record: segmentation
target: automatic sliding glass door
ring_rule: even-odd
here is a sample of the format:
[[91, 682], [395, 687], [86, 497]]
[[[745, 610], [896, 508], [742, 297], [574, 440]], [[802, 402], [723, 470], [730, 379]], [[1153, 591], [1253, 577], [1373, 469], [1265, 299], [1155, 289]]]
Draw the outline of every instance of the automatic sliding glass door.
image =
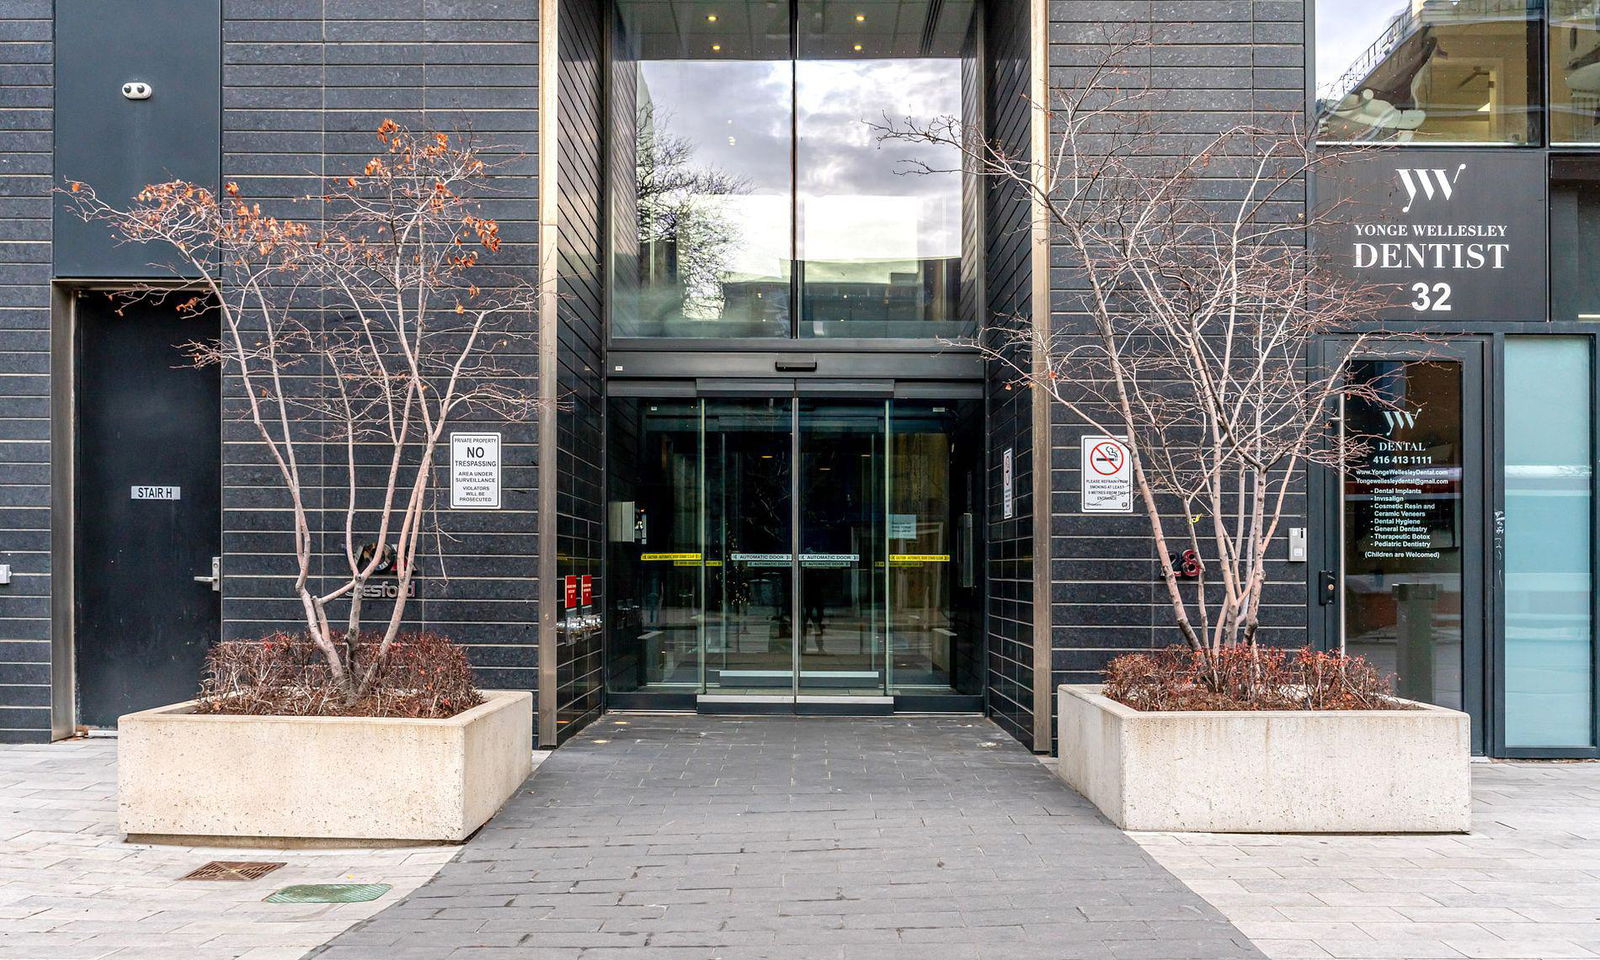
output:
[[886, 612], [885, 499], [884, 454], [888, 401], [803, 400], [799, 400], [797, 499], [800, 539], [797, 603], [800, 613], [797, 692], [803, 695], [885, 695], [888, 679], [884, 648]]
[[705, 559], [704, 688], [719, 693], [791, 694], [794, 686], [794, 560], [792, 467], [793, 401], [788, 398], [704, 400]]
[[981, 408], [971, 401], [794, 397], [612, 398], [607, 573], [614, 588], [609, 593], [608, 684], [618, 696], [659, 697], [661, 705], [684, 706], [701, 694], [773, 697], [903, 696], [921, 700], [977, 695], [981, 664], [976, 518], [980, 516], [981, 458], [976, 455]]

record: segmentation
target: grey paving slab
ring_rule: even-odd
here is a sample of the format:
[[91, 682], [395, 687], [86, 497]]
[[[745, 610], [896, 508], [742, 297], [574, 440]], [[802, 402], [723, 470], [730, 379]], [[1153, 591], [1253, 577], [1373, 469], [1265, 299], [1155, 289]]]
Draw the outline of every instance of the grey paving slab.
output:
[[[94, 739], [33, 746], [0, 746], [0, 960], [93, 960], [99, 958], [162, 960], [291, 960], [414, 889], [458, 851], [451, 847], [315, 850], [209, 848], [125, 843], [115, 824], [115, 739]], [[292, 882], [387, 882], [395, 887], [383, 900], [362, 904], [320, 905], [266, 904], [263, 897]], [[275, 860], [286, 865], [256, 881], [207, 883], [178, 880], [184, 874], [209, 860]]]
[[975, 718], [745, 718], [612, 714], [553, 754], [497, 817], [425, 886], [309, 954], [327, 960], [610, 958], [621, 960], [880, 960], [1074, 960], [1202, 960], [1262, 957], [1238, 930], [992, 724]]
[[1600, 957], [1600, 763], [1498, 762], [1473, 765], [1474, 815], [1472, 833], [1462, 835], [1277, 836], [1151, 833], [1132, 834], [1149, 852], [1224, 913], [1273, 960], [1348, 958], [1539, 960]]

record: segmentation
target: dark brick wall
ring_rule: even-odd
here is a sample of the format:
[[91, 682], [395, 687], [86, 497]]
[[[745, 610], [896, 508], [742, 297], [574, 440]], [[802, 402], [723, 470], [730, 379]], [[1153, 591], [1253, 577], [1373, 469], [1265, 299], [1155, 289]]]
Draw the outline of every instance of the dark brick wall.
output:
[[[1149, 86], [1154, 129], [1181, 135], [1149, 138], [1146, 157], [1177, 156], [1207, 135], [1246, 122], [1286, 129], [1304, 115], [1303, 3], [1296, 0], [1054, 0], [1049, 4], [1051, 83], [1056, 89], [1072, 83], [1085, 64], [1095, 62], [1109, 31], [1122, 24], [1147, 32], [1152, 42], [1127, 67], [1131, 82]], [[1142, 515], [1088, 517], [1079, 513], [1078, 442], [1085, 429], [1055, 409], [1051, 439], [1053, 683], [1092, 682], [1108, 659], [1119, 653], [1177, 641], [1146, 521]], [[1263, 615], [1278, 628], [1270, 636], [1281, 642], [1297, 642], [1304, 637], [1306, 564], [1275, 567]], [[1052, 286], [1057, 330], [1080, 322], [1062, 310], [1071, 297], [1071, 259], [1059, 242], [1052, 252]], [[1304, 519], [1292, 519], [1285, 526], [1304, 526]], [[1303, 500], [1291, 509], [1303, 513]]]
[[43, 742], [50, 737], [50, 504], [50, 263], [52, 147], [52, 5], [50, 0], [3, 0], [0, 4], [0, 562], [12, 565], [14, 582], [0, 588], [0, 742]]
[[[320, 178], [355, 170], [380, 146], [373, 132], [383, 120], [470, 137], [486, 150], [496, 173], [485, 213], [498, 219], [505, 242], [492, 265], [530, 283], [536, 281], [537, 5], [472, 0], [229, 0], [224, 7], [223, 177], [238, 183], [243, 192], [307, 217], [306, 205], [286, 202], [295, 195], [315, 192]], [[461, 423], [463, 429], [497, 429], [503, 432], [502, 510], [491, 512], [440, 512], [444, 545], [419, 562], [423, 590], [411, 610], [415, 623], [465, 642], [486, 688], [534, 689], [537, 677], [535, 432], [532, 424]], [[245, 424], [227, 424], [224, 458], [224, 632], [243, 638], [298, 620], [298, 604], [284, 598], [293, 566], [278, 514], [261, 512], [282, 498], [260, 468], [260, 449]], [[532, 340], [516, 342], [501, 362], [533, 381], [537, 371]], [[338, 513], [324, 519], [324, 549], [340, 550]], [[338, 476], [329, 469], [329, 507], [336, 507]]]
[[[602, 94], [602, 6], [599, 0], [563, 0], [559, 25], [559, 279], [558, 390], [562, 405], [558, 415], [557, 486], [557, 548], [560, 573], [594, 578], [594, 613], [604, 609], [604, 583], [601, 570], [604, 458], [603, 338], [605, 295], [603, 265], [604, 100]], [[558, 633], [557, 692], [558, 739], [564, 740], [600, 713], [604, 692], [602, 630], [595, 619], [579, 619], [576, 628]]]
[[[1033, 627], [1035, 586], [1033, 580], [1033, 462], [1032, 397], [1027, 389], [1011, 389], [1014, 378], [999, 361], [991, 361], [988, 372], [988, 444], [987, 605], [988, 713], [1023, 744], [1033, 745]], [[1008, 331], [1031, 319], [1031, 207], [1023, 192], [998, 180], [990, 180], [985, 205], [987, 334], [997, 345]], [[986, 134], [1019, 157], [1028, 157], [1030, 137], [1029, 80], [1029, 3], [1025, 0], [993, 0], [985, 6]], [[1013, 450], [1013, 517], [1003, 517], [1003, 459], [1005, 449]]]

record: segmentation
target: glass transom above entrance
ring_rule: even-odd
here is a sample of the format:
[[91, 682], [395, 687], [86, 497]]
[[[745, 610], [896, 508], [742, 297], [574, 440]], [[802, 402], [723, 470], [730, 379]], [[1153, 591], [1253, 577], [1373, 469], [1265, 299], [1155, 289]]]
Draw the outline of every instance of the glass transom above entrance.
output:
[[908, 0], [844, 8], [817, 0], [728, 4], [619, 0], [613, 49], [610, 267], [613, 338], [933, 338], [970, 336], [976, 325], [975, 233], [970, 214], [978, 187], [955, 148], [883, 138], [890, 122], [930, 125], [975, 115], [974, 90], [961, 79], [974, 61], [973, 3]]

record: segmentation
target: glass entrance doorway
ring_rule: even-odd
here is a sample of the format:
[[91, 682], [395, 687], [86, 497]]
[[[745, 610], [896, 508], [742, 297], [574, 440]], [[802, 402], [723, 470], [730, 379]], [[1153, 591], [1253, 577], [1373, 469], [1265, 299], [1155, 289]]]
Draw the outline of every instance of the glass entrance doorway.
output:
[[[1365, 394], [1345, 399], [1339, 424], [1347, 439], [1359, 445], [1359, 454], [1346, 468], [1338, 486], [1335, 537], [1329, 538], [1337, 587], [1321, 596], [1330, 609], [1333, 646], [1366, 657], [1384, 673], [1393, 675], [1399, 696], [1463, 710], [1481, 718], [1483, 698], [1483, 466], [1482, 355], [1479, 343], [1467, 341], [1451, 344], [1389, 344], [1369, 348], [1349, 360], [1349, 377], [1366, 388]], [[1474, 723], [1474, 742], [1481, 747], [1480, 724]]]
[[612, 584], [608, 660], [609, 689], [624, 703], [671, 705], [702, 694], [775, 698], [894, 697], [901, 706], [970, 708], [981, 693], [976, 535], [979, 510], [978, 401], [788, 397], [612, 398], [608, 572]]

